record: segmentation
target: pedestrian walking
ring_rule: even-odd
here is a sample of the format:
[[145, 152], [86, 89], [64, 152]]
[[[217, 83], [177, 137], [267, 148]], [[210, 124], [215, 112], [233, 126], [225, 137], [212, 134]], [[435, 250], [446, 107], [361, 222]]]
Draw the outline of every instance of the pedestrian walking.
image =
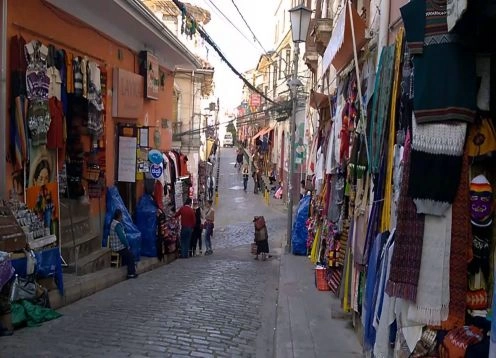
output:
[[246, 193], [247, 189], [247, 185], [249, 177], [249, 169], [247, 164], [245, 164], [244, 163], [242, 172], [243, 178], [243, 184], [244, 190]]
[[182, 258], [188, 258], [189, 251], [192, 233], [195, 225], [195, 213], [191, 206], [192, 202], [191, 198], [187, 198], [184, 205], [176, 212], [175, 217], [181, 217], [181, 223], [180, 246], [181, 251], [180, 256]]
[[213, 207], [212, 206], [212, 202], [211, 200], [207, 202], [207, 203], [205, 215], [205, 222], [204, 226], [205, 232], [205, 246], [206, 250], [205, 255], [210, 255], [213, 253], [211, 239], [213, 234], [215, 215], [215, 211]]
[[121, 222], [122, 220], [122, 212], [120, 209], [116, 209], [114, 213], [112, 222], [111, 222], [109, 235], [110, 245], [111, 250], [115, 252], [119, 253], [123, 264], [127, 265], [127, 278], [136, 278], [137, 276], [135, 263], [135, 259], [125, 233], [124, 227]]
[[268, 235], [266, 224], [263, 216], [255, 216], [253, 220], [254, 225], [255, 229], [255, 235], [254, 240], [257, 246], [257, 250], [255, 260], [258, 260], [259, 255], [262, 254], [262, 260], [265, 261], [269, 254]]
[[207, 178], [207, 186], [208, 200], [213, 200], [214, 191], [215, 185], [215, 178], [210, 174]]
[[197, 201], [193, 203], [193, 208], [195, 212], [195, 224], [192, 235], [191, 240], [189, 256], [191, 257], [196, 256], [196, 250], [197, 244], [199, 247], [199, 255], [202, 255], [202, 233], [203, 229], [202, 216], [202, 212], [200, 207]]
[[258, 194], [259, 185], [258, 181], [259, 177], [258, 173], [258, 169], [254, 170], [256, 171], [253, 171], [252, 175], [254, 182], [254, 194]]
[[242, 165], [244, 158], [244, 156], [242, 152], [241, 148], [239, 148], [238, 151], [236, 159], [235, 168], [237, 168], [239, 173], [241, 170]]

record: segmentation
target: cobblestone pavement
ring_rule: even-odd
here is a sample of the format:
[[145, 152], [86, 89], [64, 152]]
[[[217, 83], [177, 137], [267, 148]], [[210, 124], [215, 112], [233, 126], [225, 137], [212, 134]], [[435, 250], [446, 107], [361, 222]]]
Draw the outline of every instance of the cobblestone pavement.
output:
[[[279, 266], [280, 241], [283, 236], [285, 222], [284, 215], [268, 208], [258, 196], [229, 188], [235, 187], [237, 178], [237, 174], [221, 176], [214, 239], [214, 255], [179, 260], [148, 273], [141, 275], [137, 280], [128, 280], [61, 309], [62, 318], [45, 323], [40, 327], [23, 329], [15, 332], [14, 336], [0, 339], [0, 357], [178, 357], [182, 356], [205, 357], [272, 357], [274, 350], [274, 334]], [[249, 253], [249, 245], [253, 237], [252, 216], [266, 214], [274, 257], [266, 262], [255, 261]], [[233, 173], [234, 149], [221, 149], [221, 173]]]

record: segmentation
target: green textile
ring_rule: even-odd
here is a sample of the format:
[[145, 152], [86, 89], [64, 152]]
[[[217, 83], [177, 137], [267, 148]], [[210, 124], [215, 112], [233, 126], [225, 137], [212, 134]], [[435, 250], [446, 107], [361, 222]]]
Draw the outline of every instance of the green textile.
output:
[[34, 304], [26, 300], [22, 300], [12, 303], [12, 323], [15, 328], [18, 328], [26, 325], [29, 327], [33, 327], [41, 325], [42, 322], [49, 321], [60, 317], [63, 315], [56, 311], [49, 308], [45, 308]]
[[122, 244], [127, 248], [129, 247], [129, 244], [125, 234], [124, 229], [122, 223], [120, 223], [116, 225], [115, 230], [118, 237]]
[[374, 89], [372, 109], [370, 119], [368, 126], [368, 135], [370, 166], [370, 171], [375, 174], [379, 173], [383, 151], [384, 141], [387, 125], [389, 122], [390, 99], [392, 86], [394, 65], [395, 45], [391, 45], [383, 48], [379, 61], [378, 69], [378, 73], [375, 80]]
[[448, 33], [446, 15], [446, 0], [412, 0], [400, 9], [406, 33], [405, 33], [407, 44], [413, 57], [414, 71], [414, 111], [417, 123], [452, 121], [461, 121], [472, 122], [475, 116], [477, 83], [475, 53], [465, 48], [459, 42], [457, 33]]

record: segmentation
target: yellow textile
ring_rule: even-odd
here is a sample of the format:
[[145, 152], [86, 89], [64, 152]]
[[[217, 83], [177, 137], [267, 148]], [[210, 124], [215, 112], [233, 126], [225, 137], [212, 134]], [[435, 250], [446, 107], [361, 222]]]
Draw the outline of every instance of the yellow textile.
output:
[[318, 262], [319, 256], [319, 250], [318, 250], [320, 238], [321, 226], [319, 225], [316, 232], [314, 240], [312, 244], [310, 259], [313, 264], [315, 264]]
[[384, 197], [380, 227], [380, 233], [390, 229], [391, 219], [392, 189], [394, 156], [394, 148], [396, 132], [395, 124], [397, 95], [398, 94], [400, 74], [400, 69], [402, 53], [404, 29], [402, 27], [398, 33], [396, 38], [395, 51], [394, 76], [391, 98], [391, 104], [389, 124], [389, 134], [387, 148], [387, 162]]
[[349, 299], [348, 300], [350, 293], [350, 279], [352, 262], [351, 261], [351, 252], [348, 252], [346, 261], [345, 266], [344, 286], [343, 309], [346, 313], [347, 312], [351, 311], [351, 305]]

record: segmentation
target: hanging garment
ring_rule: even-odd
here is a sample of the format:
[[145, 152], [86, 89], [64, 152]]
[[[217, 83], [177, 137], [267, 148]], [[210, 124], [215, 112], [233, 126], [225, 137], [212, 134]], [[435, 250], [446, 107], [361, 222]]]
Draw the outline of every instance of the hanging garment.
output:
[[394, 44], [389, 46], [384, 47], [381, 53], [378, 69], [378, 74], [376, 77], [372, 102], [372, 110], [369, 123], [368, 142], [369, 147], [370, 167], [371, 172], [375, 174], [379, 172], [382, 158], [385, 133], [385, 123], [388, 116], [391, 99], [392, 77], [393, 73], [395, 48]]
[[441, 324], [442, 329], [448, 330], [463, 326], [465, 319], [467, 288], [467, 276], [468, 246], [470, 242], [470, 232], [469, 199], [467, 194], [469, 191], [469, 177], [468, 173], [469, 169], [468, 157], [465, 155], [463, 161], [459, 187], [452, 207], [452, 215], [453, 217], [451, 231], [451, 240], [449, 280], [450, 293], [449, 310], [448, 319]]
[[414, 110], [418, 123], [463, 121], [470, 122], [474, 121], [476, 106], [476, 77], [475, 52], [466, 50], [459, 42], [456, 35], [448, 32], [446, 0], [412, 0], [400, 9], [406, 32], [407, 44], [412, 54], [415, 72], [414, 79]]
[[369, 257], [364, 298], [362, 306], [362, 321], [364, 332], [364, 349], [368, 351], [372, 349], [375, 343], [376, 337], [376, 331], [373, 325], [374, 319], [376, 298], [377, 296], [377, 290], [380, 266], [381, 253], [387, 238], [389, 237], [389, 232], [384, 233], [379, 233], [375, 239]]
[[408, 196], [411, 146], [409, 131], [406, 136], [403, 163], [403, 171], [400, 197], [398, 205], [398, 213], [395, 248], [391, 262], [391, 270], [386, 290], [389, 295], [410, 301], [415, 302], [417, 291], [418, 280], [422, 255], [422, 247], [424, 228], [424, 216], [417, 214], [415, 205], [412, 199]]
[[[376, 317], [376, 340], [373, 351], [375, 357], [380, 358], [388, 358], [392, 356], [391, 333], [392, 325], [396, 318], [395, 315], [395, 309], [396, 297], [390, 297], [387, 293], [383, 291], [383, 299], [382, 308]], [[394, 242], [392, 242], [389, 247], [385, 247], [384, 252], [384, 259], [383, 263], [385, 267], [381, 268], [384, 272], [381, 281], [386, 283], [389, 278], [391, 258], [394, 247]]]
[[[443, 215], [453, 202], [459, 183], [467, 127], [466, 123], [418, 124], [416, 116], [412, 123], [412, 146], [410, 166], [410, 175], [409, 196], [413, 198], [418, 213], [433, 215]], [[446, 181], [447, 177], [452, 179]]]
[[449, 292], [449, 268], [451, 243], [452, 211], [451, 206], [443, 217], [429, 215], [425, 215], [423, 240], [422, 247], [422, 256], [415, 304], [410, 307], [408, 317], [410, 320], [428, 325], [439, 325], [448, 318], [450, 297]]

